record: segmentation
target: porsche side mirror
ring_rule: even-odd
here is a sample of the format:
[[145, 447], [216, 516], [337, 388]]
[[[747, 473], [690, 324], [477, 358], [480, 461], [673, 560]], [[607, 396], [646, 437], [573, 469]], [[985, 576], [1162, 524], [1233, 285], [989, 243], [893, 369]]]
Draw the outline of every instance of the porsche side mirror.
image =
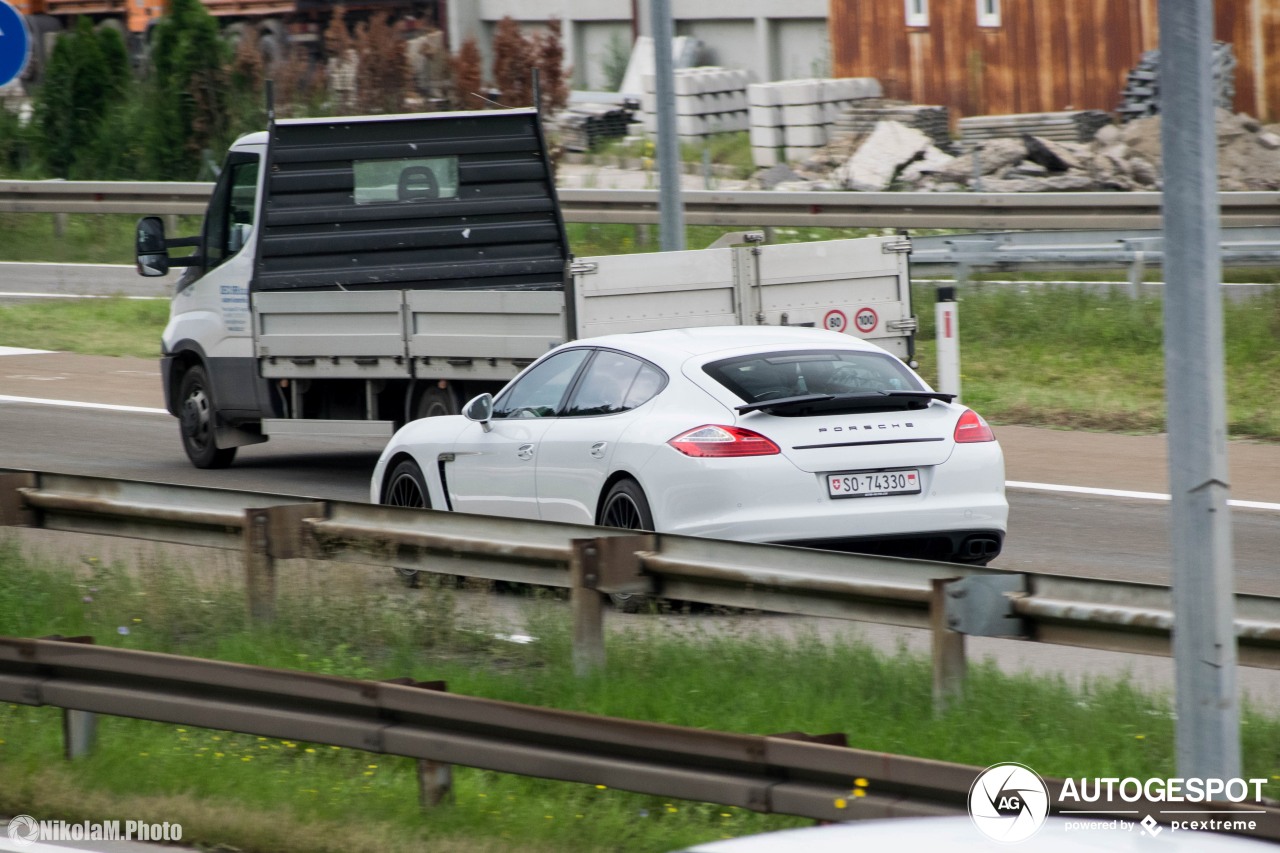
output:
[[480, 423], [486, 433], [491, 429], [489, 423], [493, 414], [493, 396], [489, 393], [485, 393], [468, 401], [463, 410], [463, 414], [468, 420]]

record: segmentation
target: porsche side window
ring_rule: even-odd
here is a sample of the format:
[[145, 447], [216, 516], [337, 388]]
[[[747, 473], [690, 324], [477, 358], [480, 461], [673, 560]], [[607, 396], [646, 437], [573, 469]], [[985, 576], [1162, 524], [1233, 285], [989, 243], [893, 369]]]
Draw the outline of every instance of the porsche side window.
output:
[[590, 351], [585, 348], [558, 353], [537, 365], [502, 393], [496, 401], [492, 417], [496, 419], [542, 417], [550, 417], [558, 414], [566, 392]]
[[565, 412], [566, 416], [583, 416], [613, 414], [629, 410], [647, 401], [663, 387], [665, 378], [660, 371], [639, 359], [616, 352], [601, 349], [587, 367]]

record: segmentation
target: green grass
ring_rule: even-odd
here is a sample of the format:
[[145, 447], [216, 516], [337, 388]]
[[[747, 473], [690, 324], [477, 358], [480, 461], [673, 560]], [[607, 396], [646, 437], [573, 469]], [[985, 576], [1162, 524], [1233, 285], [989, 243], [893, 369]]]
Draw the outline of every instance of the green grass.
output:
[[114, 356], [156, 358], [160, 357], [160, 337], [170, 314], [167, 300], [134, 300], [116, 297], [107, 299], [42, 301], [0, 306], [0, 345]]
[[[712, 616], [686, 620], [685, 630], [655, 627], [610, 635], [606, 671], [585, 680], [572, 676], [565, 605], [547, 601], [532, 607], [525, 629], [539, 640], [526, 646], [493, 639], [494, 626], [467, 616], [450, 588], [403, 589], [386, 573], [355, 575], [323, 565], [283, 577], [278, 623], [268, 629], [248, 624], [239, 588], [150, 560], [110, 567], [88, 557], [78, 571], [25, 561], [12, 544], [0, 543], [0, 635], [92, 634], [99, 643], [365, 678], [446, 679], [452, 692], [630, 718], [737, 732], [846, 732], [852, 746], [984, 766], [1000, 761], [1019, 761], [1052, 776], [1175, 776], [1170, 698], [1138, 690], [1124, 680], [1096, 680], [1077, 688], [1051, 675], [1004, 675], [988, 662], [972, 664], [965, 697], [941, 717], [932, 712], [929, 662], [904, 651], [884, 655], [849, 636], [790, 640], [729, 629]], [[135, 720], [104, 718], [94, 752], [69, 769], [60, 758], [60, 718], [56, 710], [0, 705], [0, 810], [74, 819], [119, 816], [124, 803], [154, 819], [183, 822], [187, 841], [224, 842], [245, 850], [406, 849], [425, 843], [458, 850], [503, 849], [516, 839], [532, 850], [672, 850], [693, 842], [804, 824], [799, 819], [751, 814], [743, 810], [457, 767], [455, 803], [421, 814], [413, 761], [346, 749]], [[1272, 778], [1269, 795], [1280, 793], [1280, 718], [1246, 705], [1243, 716], [1245, 776]]]
[[[995, 422], [1131, 432], [1164, 431], [1165, 419], [1162, 299], [1151, 297], [1131, 299], [1120, 286], [1106, 296], [1064, 287], [1050, 287], [1030, 294], [976, 284], [961, 291], [959, 305], [962, 388], [965, 401]], [[1270, 292], [1239, 302], [1224, 302], [1225, 367], [1229, 434], [1238, 438], [1280, 439], [1280, 415], [1273, 403], [1280, 391], [1280, 293]], [[936, 368], [933, 288], [917, 285], [913, 299], [921, 324], [918, 356], [923, 374], [932, 381]]]

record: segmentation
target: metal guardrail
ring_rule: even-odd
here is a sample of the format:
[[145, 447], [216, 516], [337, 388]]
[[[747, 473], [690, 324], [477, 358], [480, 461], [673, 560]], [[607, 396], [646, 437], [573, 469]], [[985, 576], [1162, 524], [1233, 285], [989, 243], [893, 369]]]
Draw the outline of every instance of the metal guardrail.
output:
[[[995, 229], [1122, 229], [1160, 227], [1161, 193], [1149, 192], [1111, 193], [860, 193], [851, 192], [687, 191], [682, 194], [686, 223], [750, 227], [776, 226]], [[171, 214], [202, 215], [213, 185], [207, 183], [24, 181], [0, 181], [0, 212]], [[657, 190], [562, 189], [557, 192], [566, 221], [638, 224], [659, 222]], [[1280, 226], [1280, 192], [1237, 192], [1220, 194], [1223, 226]]]
[[[1026, 573], [926, 561], [831, 552], [452, 513], [61, 474], [10, 471], [0, 474], [0, 526], [21, 526], [240, 550], [244, 554], [249, 610], [259, 617], [272, 618], [275, 598], [275, 560], [304, 557], [571, 589], [575, 624], [574, 661], [582, 671], [603, 663], [603, 615], [608, 593], [636, 593], [694, 602], [929, 629], [935, 634], [935, 685], [940, 704], [963, 683], [965, 636], [994, 636], [1118, 651], [1169, 656], [1173, 608], [1170, 588], [1162, 585]], [[1240, 665], [1280, 669], [1280, 598], [1240, 593], [1235, 596]]]
[[[368, 681], [62, 641], [0, 638], [0, 701], [130, 717], [330, 745], [515, 774], [606, 786], [611, 788], [827, 820], [964, 813], [969, 787], [982, 768], [892, 755], [791, 738], [728, 733], [592, 715], [442, 692], [442, 685]], [[867, 779], [866, 794], [842, 810], [835, 803], [850, 796], [855, 778]]]
[[[932, 273], [942, 270], [954, 271], [957, 278], [965, 279], [971, 270], [1029, 269], [1066, 270], [1129, 267], [1131, 284], [1139, 284], [1146, 266], [1160, 266], [1163, 262], [1163, 233], [1158, 230], [1110, 229], [1083, 231], [1025, 231], [919, 236], [912, 237], [912, 267]], [[1231, 227], [1221, 229], [1222, 265], [1229, 267], [1280, 265], [1280, 227]]]
[[[574, 668], [583, 673], [604, 663], [603, 620], [610, 592], [626, 592], [773, 611], [933, 629], [935, 699], [941, 707], [963, 686], [965, 635], [1005, 636], [1066, 645], [1168, 655], [1172, 617], [1170, 589], [1156, 585], [1017, 573], [955, 565], [430, 511], [103, 478], [9, 470], [0, 472], [0, 524], [242, 551], [249, 611], [260, 620], [274, 617], [276, 560], [303, 557], [569, 588], [571, 592]], [[439, 801], [443, 768], [457, 764], [830, 820], [962, 812], [977, 768], [772, 737], [720, 733], [597, 717], [427, 691], [420, 685], [373, 683], [63, 642], [0, 638], [0, 701], [63, 706], [69, 754], [92, 739], [91, 714], [113, 714], [331, 744], [419, 758], [424, 803]], [[1236, 626], [1240, 664], [1280, 669], [1280, 598], [1238, 594]], [[1257, 834], [1280, 841], [1280, 810], [1270, 809]], [[867, 797], [847, 798], [852, 778], [870, 779]]]
[[[83, 640], [0, 638], [0, 701], [66, 709], [66, 739], [92, 740], [92, 714], [107, 714], [344, 747], [418, 759], [422, 802], [433, 806], [449, 795], [452, 765], [603, 786], [616, 789], [830, 821], [966, 813], [970, 788], [982, 768], [849, 748], [843, 735], [749, 735], [606, 717], [447, 693], [440, 682], [374, 682], [133, 650], [96, 647]], [[1280, 841], [1280, 809], [1252, 804], [1214, 803], [1224, 816], [1256, 820], [1255, 829], [1239, 833]], [[1142, 799], [1110, 814], [1106, 805], [1090, 818], [1130, 815], [1138, 807], [1159, 815], [1162, 803]], [[1063, 785], [1052, 779], [1049, 791], [1061, 791]], [[1065, 804], [1055, 800], [1051, 809], [1058, 813]]]

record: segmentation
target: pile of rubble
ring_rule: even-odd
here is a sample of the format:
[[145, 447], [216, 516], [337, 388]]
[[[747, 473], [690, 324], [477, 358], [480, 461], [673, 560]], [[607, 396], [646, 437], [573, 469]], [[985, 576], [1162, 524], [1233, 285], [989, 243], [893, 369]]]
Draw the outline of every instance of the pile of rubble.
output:
[[[1050, 140], [1030, 135], [986, 140], [971, 146], [958, 156], [943, 151], [923, 132], [892, 121], [879, 122], [871, 133], [837, 140], [801, 164], [774, 167], [756, 176], [761, 187], [784, 190], [925, 191], [1039, 192], [1157, 190], [1161, 185], [1160, 118], [1156, 116], [1101, 128], [1091, 142], [1083, 143]], [[1219, 186], [1222, 191], [1268, 191], [1280, 189], [1280, 125], [1264, 126], [1250, 116], [1217, 111]]]

